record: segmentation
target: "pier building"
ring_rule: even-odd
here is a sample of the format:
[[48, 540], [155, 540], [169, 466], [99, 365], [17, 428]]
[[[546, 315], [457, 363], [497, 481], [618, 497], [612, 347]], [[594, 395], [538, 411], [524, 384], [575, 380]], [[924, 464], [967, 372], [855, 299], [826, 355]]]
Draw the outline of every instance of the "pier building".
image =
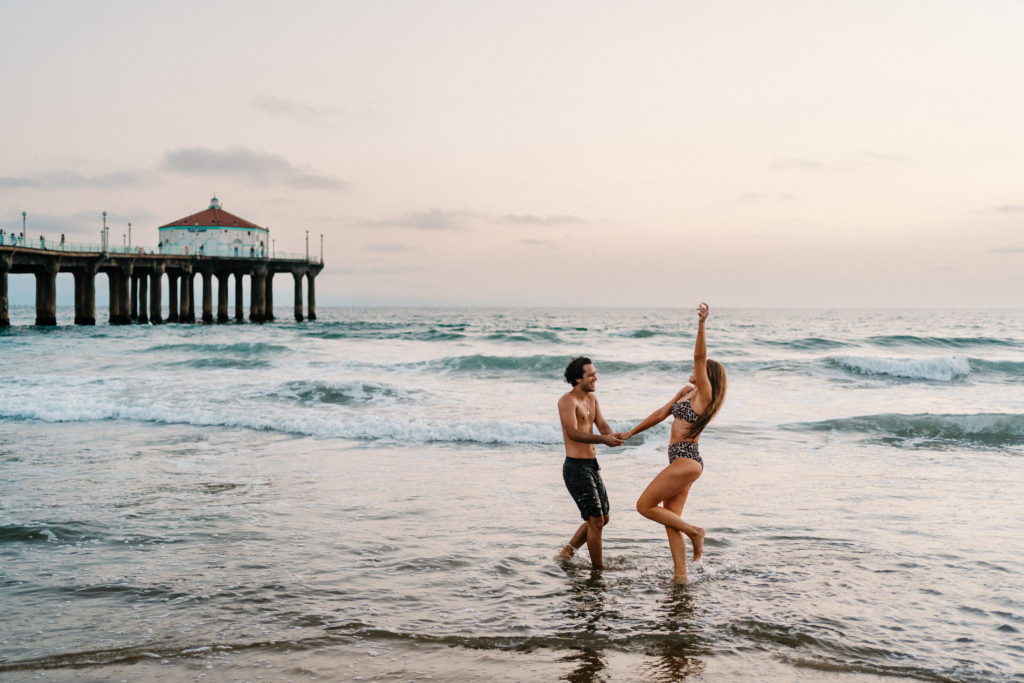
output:
[[195, 253], [206, 256], [251, 257], [263, 257], [270, 245], [269, 230], [223, 210], [218, 199], [213, 197], [207, 209], [158, 228], [160, 252], [188, 254], [190, 249]]
[[[234, 299], [234, 321], [245, 321], [243, 278], [249, 278], [249, 320], [255, 322], [274, 321], [273, 293], [274, 275], [291, 274], [294, 286], [294, 316], [297, 321], [315, 320], [315, 277], [323, 270], [323, 259], [310, 256], [307, 243], [306, 255], [280, 253], [268, 249], [269, 229], [230, 214], [213, 198], [208, 209], [158, 228], [160, 240], [156, 250], [132, 245], [111, 246], [105, 230], [101, 245], [77, 244], [40, 240], [37, 245], [25, 238], [0, 241], [0, 326], [9, 326], [8, 278], [10, 274], [31, 274], [35, 276], [36, 325], [56, 326], [57, 274], [70, 272], [74, 277], [75, 311], [74, 324], [96, 325], [95, 277], [100, 274], [106, 275], [109, 287], [109, 324], [224, 322], [231, 320], [229, 303]], [[196, 311], [197, 277], [202, 285], [199, 315]], [[163, 307], [165, 287], [168, 308]]]

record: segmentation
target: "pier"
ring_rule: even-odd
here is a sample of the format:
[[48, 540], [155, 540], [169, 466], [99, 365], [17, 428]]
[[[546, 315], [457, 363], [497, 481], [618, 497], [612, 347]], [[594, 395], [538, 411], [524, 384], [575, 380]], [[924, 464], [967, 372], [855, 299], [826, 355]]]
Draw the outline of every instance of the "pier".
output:
[[[144, 249], [91, 250], [86, 246], [32, 247], [0, 244], [0, 326], [9, 326], [8, 278], [10, 274], [33, 274], [35, 278], [36, 326], [56, 326], [57, 273], [71, 273], [74, 277], [75, 325], [96, 325], [95, 279], [98, 274], [105, 274], [109, 284], [109, 324], [116, 325], [138, 323], [225, 323], [230, 321], [229, 304], [234, 299], [234, 321], [245, 321], [243, 278], [250, 279], [249, 322], [274, 321], [273, 294], [274, 275], [286, 273], [292, 275], [294, 287], [294, 316], [296, 321], [316, 320], [315, 278], [323, 268], [323, 263], [309, 258], [278, 258], [254, 256], [210, 256], [198, 254], [147, 253]], [[196, 309], [196, 278], [202, 281], [201, 309]], [[167, 290], [167, 311], [163, 310], [163, 290]], [[302, 293], [305, 280], [307, 294], [305, 311]], [[214, 279], [217, 284], [214, 298]]]
[[[320, 259], [310, 258], [308, 230], [305, 256], [276, 252], [268, 229], [223, 210], [217, 197], [212, 198], [207, 209], [158, 227], [159, 242], [156, 250], [131, 245], [131, 223], [124, 246], [111, 245], [106, 211], [102, 213], [101, 245], [66, 243], [63, 233], [56, 244], [39, 234], [38, 243], [26, 233], [26, 213], [22, 212], [22, 231], [18, 236], [0, 231], [0, 327], [9, 326], [8, 275], [32, 273], [35, 277], [36, 326], [56, 326], [57, 275], [62, 272], [74, 275], [75, 325], [96, 325], [95, 283], [97, 274], [106, 274], [109, 286], [109, 324], [116, 325], [136, 323], [228, 323], [233, 277], [234, 321], [245, 321], [243, 277], [250, 278], [249, 321], [254, 322], [274, 321], [273, 294], [274, 274], [289, 273], [294, 278], [294, 320], [316, 320], [315, 278], [323, 268], [322, 234]], [[197, 276], [202, 282], [201, 312], [197, 318], [195, 293]], [[305, 280], [307, 296], [305, 312], [303, 306], [302, 285]], [[217, 308], [214, 316], [214, 278], [217, 282]], [[163, 307], [165, 280], [168, 306], [165, 317]]]

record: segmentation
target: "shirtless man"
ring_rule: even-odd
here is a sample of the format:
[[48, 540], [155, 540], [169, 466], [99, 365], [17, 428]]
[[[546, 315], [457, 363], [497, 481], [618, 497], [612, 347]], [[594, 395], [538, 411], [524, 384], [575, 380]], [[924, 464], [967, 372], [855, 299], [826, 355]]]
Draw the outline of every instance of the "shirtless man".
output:
[[[609, 521], [609, 504], [596, 456], [595, 444], [601, 443], [614, 448], [624, 443], [625, 435], [614, 433], [603, 417], [594, 393], [598, 374], [589, 358], [580, 356], [572, 360], [565, 370], [565, 381], [573, 387], [558, 400], [558, 409], [567, 457], [563, 465], [563, 480], [577, 505], [584, 521], [569, 541], [556, 556], [557, 559], [568, 560], [586, 542], [593, 568], [602, 568], [602, 529]], [[595, 424], [600, 434], [592, 433]]]

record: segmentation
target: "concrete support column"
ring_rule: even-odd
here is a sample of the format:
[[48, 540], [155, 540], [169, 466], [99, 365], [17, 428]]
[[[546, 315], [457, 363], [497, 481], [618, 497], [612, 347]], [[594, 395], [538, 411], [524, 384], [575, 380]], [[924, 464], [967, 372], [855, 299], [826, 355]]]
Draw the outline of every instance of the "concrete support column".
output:
[[36, 272], [36, 326], [56, 326], [56, 277], [58, 270], [55, 264], [51, 266], [46, 266]]
[[138, 293], [138, 305], [136, 321], [141, 324], [148, 324], [148, 306], [147, 293], [148, 275], [144, 273], [137, 276], [138, 283], [137, 287]]
[[315, 274], [311, 272], [307, 274], [308, 280], [308, 289], [307, 293], [308, 301], [308, 319], [311, 321], [316, 320], [315, 297]]
[[132, 264], [118, 269], [118, 276], [119, 285], [117, 289], [119, 298], [118, 307], [118, 318], [115, 324], [128, 324], [130, 321], [130, 289], [133, 273]]
[[133, 273], [130, 277], [129, 317], [130, 321], [136, 321], [138, 318], [139, 309], [138, 302], [138, 282], [139, 276]]
[[89, 325], [95, 325], [97, 317], [96, 314], [96, 276], [98, 271], [95, 269], [89, 269], [85, 274], [83, 289], [83, 320], [82, 324]]
[[203, 288], [203, 303], [202, 320], [205, 324], [213, 322], [212, 307], [212, 273], [208, 271], [202, 272]]
[[269, 321], [274, 321], [273, 304], [273, 272], [268, 271], [265, 280], [264, 312], [264, 320]]
[[151, 276], [151, 286], [150, 319], [151, 323], [156, 324], [162, 323], [162, 278], [164, 270], [162, 266], [155, 269]]
[[188, 323], [196, 323], [195, 306], [195, 272], [189, 272], [187, 279], [188, 313]]
[[294, 284], [294, 317], [297, 322], [302, 322], [304, 318], [303, 312], [302, 282], [304, 277], [304, 273], [298, 272], [293, 272]]
[[178, 281], [179, 277], [176, 272], [168, 271], [168, 305], [169, 303], [167, 323], [179, 323], [178, 302]]
[[250, 297], [251, 301], [250, 308], [250, 321], [255, 322], [264, 322], [264, 316], [266, 271], [267, 270], [258, 268], [252, 273], [251, 280]]
[[91, 269], [75, 272], [75, 314], [74, 325], [96, 325], [95, 302], [95, 281], [96, 271]]
[[108, 323], [112, 325], [119, 324], [120, 314], [120, 300], [119, 291], [121, 274], [119, 270], [107, 270], [108, 286]]
[[84, 305], [84, 301], [83, 282], [85, 274], [80, 271], [73, 272], [75, 291], [74, 301], [75, 311], [74, 324], [81, 324], [82, 312]]
[[235, 317], [236, 321], [244, 321], [243, 285], [243, 273], [239, 272], [235, 272]]
[[10, 325], [9, 316], [8, 278], [11, 262], [8, 258], [0, 258], [0, 327], [7, 327]]
[[191, 295], [191, 290], [193, 279], [193, 274], [190, 268], [183, 271], [180, 278], [179, 311], [179, 323], [190, 323], [194, 322], [194, 316], [191, 307], [192, 298]]
[[225, 323], [228, 319], [228, 303], [229, 299], [228, 284], [230, 273], [224, 272], [217, 273], [218, 287], [218, 300], [217, 323]]

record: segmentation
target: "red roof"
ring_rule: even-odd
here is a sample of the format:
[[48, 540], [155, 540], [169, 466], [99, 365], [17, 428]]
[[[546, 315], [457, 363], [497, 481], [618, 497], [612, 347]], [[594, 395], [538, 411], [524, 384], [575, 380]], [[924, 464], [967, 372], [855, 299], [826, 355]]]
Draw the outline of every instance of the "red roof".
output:
[[228, 227], [247, 228], [263, 230], [267, 229], [245, 220], [218, 208], [210, 208], [175, 221], [159, 228], [192, 227], [196, 225], [203, 227]]

